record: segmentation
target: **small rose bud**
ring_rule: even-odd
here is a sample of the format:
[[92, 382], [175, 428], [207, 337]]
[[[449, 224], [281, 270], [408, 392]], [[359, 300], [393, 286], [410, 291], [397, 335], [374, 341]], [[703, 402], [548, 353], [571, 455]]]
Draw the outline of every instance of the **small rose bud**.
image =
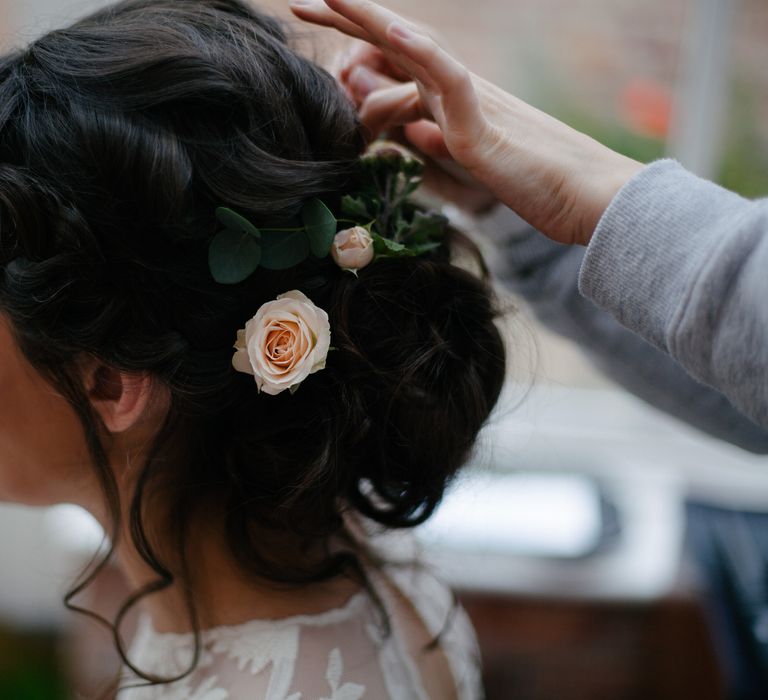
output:
[[365, 267], [374, 259], [373, 239], [367, 229], [357, 226], [340, 232], [335, 237], [331, 251], [331, 255], [336, 264], [343, 269], [356, 271]]

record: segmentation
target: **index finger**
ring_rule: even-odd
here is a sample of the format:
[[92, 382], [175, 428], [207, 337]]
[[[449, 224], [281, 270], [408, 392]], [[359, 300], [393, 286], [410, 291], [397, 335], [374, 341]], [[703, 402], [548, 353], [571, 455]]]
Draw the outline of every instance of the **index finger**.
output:
[[413, 23], [401, 16], [369, 0], [324, 0], [326, 5], [337, 14], [350, 21], [369, 34], [373, 38], [373, 43], [382, 44], [388, 44], [387, 29], [394, 23], [405, 25], [419, 32], [421, 30]]
[[477, 101], [470, 74], [466, 67], [450, 55], [419, 27], [371, 0], [325, 0], [326, 4], [338, 14], [358, 25], [372, 36], [374, 41], [390, 59], [410, 72], [418, 80], [425, 84], [435, 87], [446, 101], [450, 111], [459, 122], [465, 122], [477, 116]]
[[[384, 33], [380, 32], [380, 36], [375, 36], [364, 26], [336, 11], [327, 3], [322, 0], [289, 0], [290, 9], [299, 18], [322, 26], [331, 27], [351, 37], [363, 40], [379, 48], [385, 53], [390, 64], [401, 72], [404, 77], [399, 79], [409, 80], [415, 77], [425, 82], [429, 82], [429, 76], [417, 65], [404, 59], [401, 55], [386, 46], [387, 42]], [[394, 17], [399, 17], [393, 13], [389, 13]]]
[[369, 42], [374, 41], [369, 33], [361, 27], [338, 14], [320, 0], [289, 0], [289, 7], [294, 14], [301, 19], [321, 26], [334, 28], [351, 37]]

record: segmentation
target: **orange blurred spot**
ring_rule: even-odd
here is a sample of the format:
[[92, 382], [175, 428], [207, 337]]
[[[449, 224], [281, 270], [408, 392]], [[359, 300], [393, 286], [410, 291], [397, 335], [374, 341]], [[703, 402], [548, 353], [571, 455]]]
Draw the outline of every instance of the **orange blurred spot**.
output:
[[658, 138], [665, 138], [669, 132], [672, 116], [672, 96], [669, 90], [660, 84], [648, 79], [637, 78], [629, 82], [619, 97], [619, 110], [625, 125], [633, 131], [642, 135]]

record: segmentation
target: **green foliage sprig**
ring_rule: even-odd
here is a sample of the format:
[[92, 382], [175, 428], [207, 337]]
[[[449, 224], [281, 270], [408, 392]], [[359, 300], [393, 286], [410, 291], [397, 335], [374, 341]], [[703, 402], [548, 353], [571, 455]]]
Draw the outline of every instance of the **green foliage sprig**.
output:
[[440, 246], [447, 230], [448, 219], [437, 212], [423, 212], [409, 199], [421, 184], [424, 164], [397, 144], [378, 143], [372, 151], [361, 159], [362, 175], [360, 189], [342, 198], [341, 209], [343, 214], [369, 230], [373, 238], [376, 259], [390, 257], [413, 257], [430, 251]]
[[258, 228], [241, 215], [227, 207], [217, 207], [216, 218], [223, 228], [212, 240], [209, 247], [209, 266], [215, 281], [225, 284], [236, 284], [246, 279], [259, 267], [272, 270], [286, 270], [303, 262], [311, 255], [321, 259], [329, 255], [340, 223], [363, 226], [369, 231], [374, 242], [375, 259], [411, 257], [425, 253], [439, 247], [447, 229], [448, 220], [437, 212], [422, 212], [409, 198], [421, 184], [424, 164], [397, 145], [379, 144], [361, 159], [360, 187], [342, 199], [341, 210], [346, 219], [338, 219], [320, 199], [312, 198], [302, 206], [299, 218], [301, 225], [285, 228]]

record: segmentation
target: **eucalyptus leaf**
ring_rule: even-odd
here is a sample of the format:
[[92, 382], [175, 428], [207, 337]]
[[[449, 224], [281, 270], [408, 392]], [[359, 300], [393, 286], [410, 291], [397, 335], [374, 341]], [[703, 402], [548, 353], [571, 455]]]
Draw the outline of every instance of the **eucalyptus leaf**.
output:
[[295, 266], [306, 260], [310, 251], [309, 241], [304, 231], [288, 232], [263, 230], [262, 236], [261, 267], [272, 270], [284, 270]]
[[261, 244], [252, 235], [227, 229], [216, 235], [209, 246], [209, 265], [212, 275], [217, 282], [225, 284], [236, 284], [246, 279], [257, 269], [261, 260], [262, 251]]
[[321, 200], [314, 198], [303, 205], [301, 216], [312, 253], [319, 258], [326, 257], [330, 252], [337, 229], [337, 221], [334, 215]]
[[216, 217], [221, 224], [226, 228], [234, 232], [246, 234], [252, 237], [256, 240], [260, 240], [260, 231], [249, 221], [231, 209], [224, 207], [220, 207], [216, 209]]

